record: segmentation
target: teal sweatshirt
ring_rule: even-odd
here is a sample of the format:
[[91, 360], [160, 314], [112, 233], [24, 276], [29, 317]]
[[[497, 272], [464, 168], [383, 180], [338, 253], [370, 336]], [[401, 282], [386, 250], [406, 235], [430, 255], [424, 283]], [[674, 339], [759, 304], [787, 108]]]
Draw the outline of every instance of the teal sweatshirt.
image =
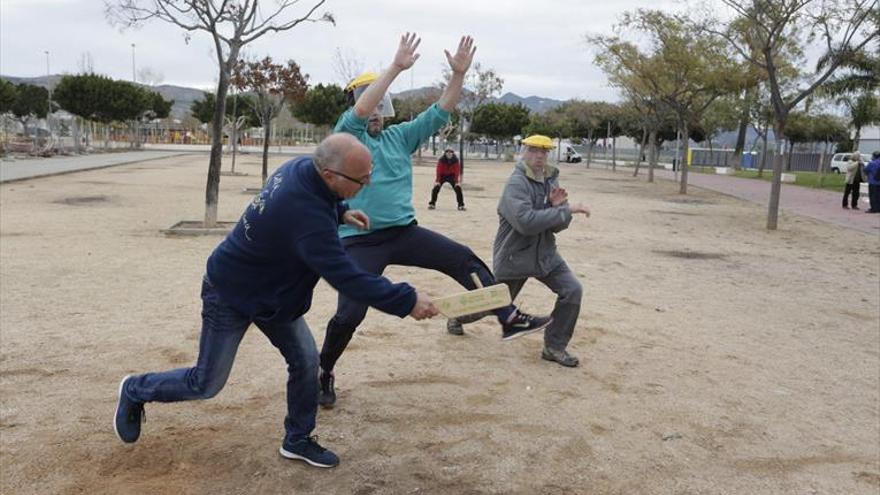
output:
[[370, 230], [359, 230], [344, 224], [339, 226], [339, 234], [342, 238], [366, 234], [390, 227], [410, 225], [415, 219], [415, 211], [412, 205], [412, 193], [413, 187], [411, 154], [415, 152], [421, 144], [445, 125], [449, 119], [449, 114], [435, 103], [411, 121], [390, 126], [383, 130], [375, 139], [367, 133], [367, 119], [358, 118], [351, 108], [343, 113], [336, 124], [335, 131], [350, 133], [359, 139], [372, 153], [373, 171], [370, 184], [364, 188], [352, 199], [348, 200], [349, 208], [363, 210], [370, 217]]

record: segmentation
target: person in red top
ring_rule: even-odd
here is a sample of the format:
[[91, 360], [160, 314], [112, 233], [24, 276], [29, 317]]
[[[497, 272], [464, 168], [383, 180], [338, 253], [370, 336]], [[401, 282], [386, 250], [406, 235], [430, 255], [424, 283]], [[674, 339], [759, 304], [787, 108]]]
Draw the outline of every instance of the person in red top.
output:
[[429, 203], [429, 209], [435, 210], [438, 194], [443, 184], [448, 182], [454, 189], [458, 205], [458, 211], [465, 211], [462, 189], [460, 184], [461, 178], [461, 166], [458, 158], [452, 148], [446, 148], [444, 154], [437, 162], [435, 184], [431, 194], [431, 200]]

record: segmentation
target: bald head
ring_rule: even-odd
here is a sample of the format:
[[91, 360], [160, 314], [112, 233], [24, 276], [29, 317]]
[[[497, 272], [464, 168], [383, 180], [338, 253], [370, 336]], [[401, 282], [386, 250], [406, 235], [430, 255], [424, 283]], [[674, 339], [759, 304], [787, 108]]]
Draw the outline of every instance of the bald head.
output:
[[367, 166], [371, 161], [370, 151], [359, 141], [353, 135], [345, 133], [334, 133], [325, 138], [318, 146], [315, 152], [314, 160], [319, 169], [327, 169], [345, 172], [348, 166], [360, 164], [366, 162]]
[[324, 139], [318, 146], [314, 155], [314, 162], [328, 187], [341, 197], [348, 199], [355, 195], [369, 182], [372, 171], [372, 161], [370, 152], [358, 139], [348, 133], [335, 133]]

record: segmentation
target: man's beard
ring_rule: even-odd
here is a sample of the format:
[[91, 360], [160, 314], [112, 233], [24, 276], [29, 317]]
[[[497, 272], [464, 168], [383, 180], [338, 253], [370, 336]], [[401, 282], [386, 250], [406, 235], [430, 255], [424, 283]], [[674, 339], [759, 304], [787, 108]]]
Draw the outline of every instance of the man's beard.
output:
[[381, 133], [382, 129], [382, 125], [377, 122], [369, 122], [367, 128], [368, 134], [373, 137], [377, 136]]

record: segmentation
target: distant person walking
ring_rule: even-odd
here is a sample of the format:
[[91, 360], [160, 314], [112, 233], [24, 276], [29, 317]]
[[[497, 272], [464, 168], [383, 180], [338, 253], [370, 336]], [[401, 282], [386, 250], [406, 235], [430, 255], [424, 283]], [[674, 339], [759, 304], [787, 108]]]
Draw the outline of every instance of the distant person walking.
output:
[[851, 208], [858, 211], [858, 201], [860, 194], [860, 187], [864, 173], [864, 165], [861, 159], [861, 154], [857, 151], [852, 153], [850, 161], [846, 168], [846, 181], [842, 203], [843, 209], [848, 209], [848, 199], [851, 194]]
[[435, 209], [437, 198], [443, 184], [448, 183], [452, 186], [455, 193], [459, 211], [465, 211], [465, 207], [461, 185], [461, 167], [460, 162], [453, 149], [447, 148], [442, 156], [438, 161], [436, 168], [436, 173], [435, 184], [431, 194], [431, 199], [429, 203], [429, 209]]
[[880, 151], [874, 151], [872, 155], [872, 160], [864, 169], [868, 184], [870, 208], [865, 213], [880, 213]]

